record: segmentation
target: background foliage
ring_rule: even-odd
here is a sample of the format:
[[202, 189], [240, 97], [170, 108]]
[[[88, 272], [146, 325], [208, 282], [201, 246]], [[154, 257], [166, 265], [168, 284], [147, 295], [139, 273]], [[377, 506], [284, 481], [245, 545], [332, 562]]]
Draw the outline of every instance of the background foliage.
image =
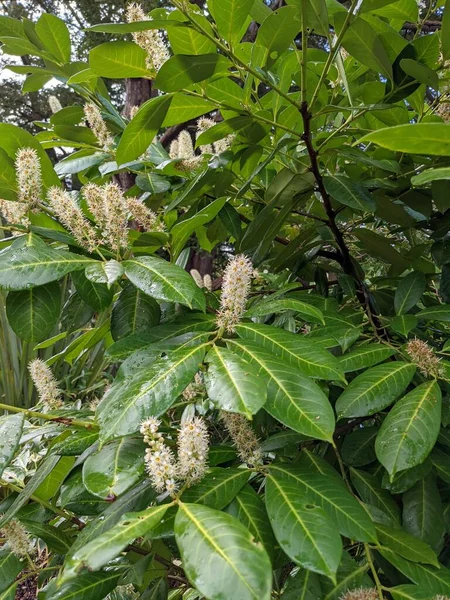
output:
[[[1, 380], [0, 458], [2, 531], [0, 598], [12, 599], [23, 581], [35, 586], [46, 600], [115, 598], [299, 599], [444, 598], [450, 596], [449, 513], [450, 500], [449, 369], [450, 276], [449, 225], [450, 132], [449, 119], [450, 5], [440, 2], [418, 3], [414, 0], [292, 0], [269, 7], [260, 0], [210, 0], [205, 6], [174, 0], [169, 7], [154, 7], [147, 19], [127, 19], [118, 5], [65, 5], [42, 5], [42, 15], [10, 14], [0, 17], [0, 41], [16, 75], [26, 75], [23, 90], [34, 93], [55, 80], [68, 90], [56, 112], [39, 116], [34, 135], [17, 125], [17, 115], [0, 125], [0, 190], [3, 219], [0, 258]], [[183, 435], [191, 426], [204, 448], [188, 454], [198, 467], [195, 477], [183, 468]], [[154, 466], [158, 458], [175, 474], [159, 485]], [[209, 432], [208, 469], [205, 473], [205, 429]], [[73, 29], [90, 25], [86, 41]]]

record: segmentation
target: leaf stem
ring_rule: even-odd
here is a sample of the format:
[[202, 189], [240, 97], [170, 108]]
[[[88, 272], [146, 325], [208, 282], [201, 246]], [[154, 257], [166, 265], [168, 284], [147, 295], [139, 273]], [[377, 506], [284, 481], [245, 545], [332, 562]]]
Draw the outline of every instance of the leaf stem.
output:
[[0, 403], [0, 410], [16, 413], [23, 413], [27, 417], [40, 419], [59, 423], [68, 426], [79, 427], [87, 429], [98, 429], [98, 426], [94, 422], [83, 421], [66, 417], [53, 416], [48, 414], [38, 412], [27, 409]]
[[371, 554], [371, 551], [368, 544], [364, 542], [364, 547], [367, 560], [375, 583], [379, 598], [379, 600], [384, 600], [383, 591], [383, 587], [380, 581], [375, 567], [373, 561]]

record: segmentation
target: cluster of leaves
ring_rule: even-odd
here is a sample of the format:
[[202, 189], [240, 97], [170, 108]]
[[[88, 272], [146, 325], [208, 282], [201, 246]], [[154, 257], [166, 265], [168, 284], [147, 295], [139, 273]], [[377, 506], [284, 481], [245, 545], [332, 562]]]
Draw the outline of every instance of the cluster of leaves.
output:
[[[152, 83], [160, 91], [127, 120], [111, 103], [103, 78], [152, 78], [146, 49], [131, 41], [106, 42], [91, 50], [88, 63], [71, 62], [70, 35], [63, 21], [46, 13], [35, 23], [1, 18], [0, 37], [6, 54], [39, 56], [46, 67], [13, 67], [34, 86], [57, 78], [98, 108], [112, 140], [105, 148], [84, 121], [82, 105], [67, 106], [54, 114], [36, 137], [10, 124], [0, 124], [0, 196], [13, 203], [20, 199], [14, 162], [19, 148], [33, 148], [40, 159], [42, 195], [29, 211], [27, 224], [7, 222], [0, 255], [0, 286], [7, 295], [2, 310], [1, 384], [6, 399], [0, 425], [1, 524], [7, 542], [0, 551], [0, 599], [14, 599], [19, 572], [39, 576], [40, 598], [48, 600], [119, 598], [293, 599], [386, 598], [432, 599], [450, 595], [450, 401], [450, 363], [445, 360], [450, 344], [450, 202], [446, 183], [450, 177], [450, 125], [446, 123], [450, 50], [450, 2], [430, 2], [420, 16], [416, 0], [354, 0], [347, 9], [335, 0], [293, 0], [273, 12], [260, 0], [210, 0], [204, 10], [181, 0], [173, 0], [173, 10], [153, 10], [148, 20], [95, 26], [93, 31], [119, 34], [164, 31], [172, 52]], [[98, 237], [98, 247], [91, 253], [59, 222], [47, 201], [47, 190], [67, 184], [75, 173], [83, 184], [105, 185], [127, 172], [134, 176], [126, 197], [140, 196], [164, 223], [164, 230], [143, 232], [130, 221], [127, 246], [114, 252]], [[210, 429], [209, 469], [202, 480], [173, 494], [156, 494], [146, 473], [141, 423], [150, 416], [161, 418], [164, 440], [173, 446], [181, 423], [201, 414]], [[225, 241], [258, 268], [241, 321], [229, 330], [216, 324], [221, 300], [221, 273], [209, 291], [185, 270], [194, 242], [203, 252], [212, 252]], [[15, 373], [6, 346], [16, 333], [25, 360], [39, 355], [52, 367], [65, 394], [61, 408], [39, 404], [32, 410], [7, 405], [8, 397], [26, 378], [26, 363]], [[215, 124], [198, 134], [196, 156], [172, 157], [161, 142], [167, 133], [204, 115], [215, 116]], [[259, 459], [244, 465], [238, 438], [227, 434], [219, 412], [239, 414], [244, 428], [259, 437]], [[22, 552], [29, 564], [19, 560], [14, 532], [23, 527], [39, 557]], [[89, 227], [100, 228], [81, 193], [71, 197]], [[68, 147], [76, 151], [53, 167], [44, 149]], [[419, 35], [431, 13], [443, 15], [441, 32]], [[258, 26], [255, 42], [241, 41], [251, 21]], [[400, 34], [405, 20], [414, 25], [413, 40]], [[312, 35], [325, 38], [324, 50], [311, 46]], [[104, 394], [98, 406], [88, 402], [99, 392]]]

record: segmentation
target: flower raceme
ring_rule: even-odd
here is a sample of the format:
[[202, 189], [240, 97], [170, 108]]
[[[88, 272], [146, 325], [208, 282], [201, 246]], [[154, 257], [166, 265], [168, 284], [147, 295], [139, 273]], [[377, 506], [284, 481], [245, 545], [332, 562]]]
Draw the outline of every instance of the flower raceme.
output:
[[[133, 41], [147, 53], [146, 62], [146, 66], [154, 78], [163, 64], [169, 59], [170, 55], [161, 33], [156, 29], [151, 29], [144, 31], [133, 32]], [[140, 4], [136, 3], [131, 3], [127, 6], [126, 17], [128, 23], [151, 20], [145, 13]]]
[[208, 431], [204, 420], [200, 417], [195, 417], [182, 423], [178, 436], [178, 467], [179, 475], [189, 485], [202, 479], [206, 472], [209, 447], [209, 440]]
[[172, 495], [176, 492], [177, 486], [176, 482], [178, 471], [174, 455], [172, 451], [167, 446], [164, 441], [163, 435], [159, 432], [160, 420], [150, 417], [142, 423], [140, 431], [143, 436], [144, 441], [149, 447], [146, 451], [145, 459], [147, 471], [153, 486], [158, 493], [166, 492]]
[[62, 406], [61, 398], [62, 392], [58, 387], [57, 383], [50, 368], [43, 360], [36, 358], [30, 362], [28, 366], [31, 378], [38, 392], [39, 398], [40, 400], [48, 410], [54, 410]]
[[255, 466], [262, 463], [262, 451], [258, 440], [254, 432], [246, 418], [242, 415], [235, 413], [229, 413], [222, 410], [221, 418], [232, 439], [233, 443], [237, 450], [242, 461], [251, 466]]
[[15, 163], [18, 192], [18, 200], [26, 205], [28, 209], [36, 208], [41, 198], [42, 192], [42, 180], [40, 163], [37, 151], [32, 148], [26, 147], [19, 150], [16, 155]]
[[84, 112], [86, 119], [100, 146], [105, 150], [109, 150], [113, 144], [114, 140], [108, 129], [99, 109], [94, 103], [86, 103], [84, 106]]
[[406, 351], [413, 363], [417, 365], [422, 374], [428, 377], [438, 378], [442, 374], [443, 370], [439, 357], [436, 356], [430, 346], [425, 342], [417, 338], [409, 341], [406, 347]]
[[235, 327], [240, 321], [244, 313], [253, 273], [253, 267], [250, 259], [241, 254], [231, 258], [226, 267], [224, 272], [222, 286], [221, 303], [217, 318], [217, 326], [229, 332], [233, 332]]
[[19, 521], [15, 519], [12, 519], [1, 528], [1, 533], [6, 540], [12, 552], [19, 558], [24, 558], [33, 554], [34, 552], [34, 547], [25, 530]]

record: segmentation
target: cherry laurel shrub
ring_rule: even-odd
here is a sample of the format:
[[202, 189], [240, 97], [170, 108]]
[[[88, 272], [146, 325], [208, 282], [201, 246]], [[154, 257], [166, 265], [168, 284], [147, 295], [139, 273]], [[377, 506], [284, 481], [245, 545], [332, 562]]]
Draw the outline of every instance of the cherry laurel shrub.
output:
[[[0, 263], [1, 376], [0, 463], [0, 599], [12, 600], [20, 583], [30, 580], [44, 600], [158, 599], [257, 600], [321, 600], [444, 599], [450, 597], [450, 309], [450, 1], [382, 0], [292, 0], [274, 10], [261, 0], [208, 0], [205, 4], [176, 0], [147, 14], [140, 5], [131, 3], [120, 21], [91, 28], [111, 40], [92, 48], [87, 62], [72, 61], [67, 24], [46, 12], [35, 23], [0, 17], [0, 37], [5, 55], [33, 57], [21, 67], [14, 58], [8, 69], [25, 77], [24, 92], [35, 91], [55, 77], [79, 94], [79, 103], [62, 107], [52, 99], [53, 115], [34, 136], [10, 123], [0, 124], [0, 205], [2, 217]], [[109, 100], [107, 79], [127, 79], [127, 109], [119, 111]], [[133, 86], [152, 91], [138, 107], [128, 105]]]

